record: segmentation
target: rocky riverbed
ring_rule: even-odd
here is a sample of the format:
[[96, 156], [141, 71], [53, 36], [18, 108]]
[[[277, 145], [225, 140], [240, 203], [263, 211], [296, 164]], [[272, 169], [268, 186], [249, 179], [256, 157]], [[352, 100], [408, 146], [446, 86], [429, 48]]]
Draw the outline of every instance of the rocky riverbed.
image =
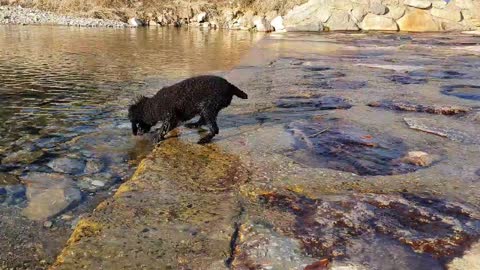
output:
[[480, 43], [479, 37], [467, 35], [375, 35], [338, 33], [325, 35], [297, 34], [271, 35], [260, 42], [239, 67], [226, 74], [227, 78], [249, 93], [249, 101], [236, 100], [219, 118], [221, 133], [209, 147], [194, 144], [203, 131], [181, 128], [160, 144], [141, 163], [134, 176], [120, 187], [114, 197], [99, 205], [95, 212], [80, 221], [52, 269], [90, 268], [197, 269], [449, 269], [476, 269], [479, 264], [480, 219], [479, 136], [478, 74], [480, 67], [478, 52], [460, 48]]

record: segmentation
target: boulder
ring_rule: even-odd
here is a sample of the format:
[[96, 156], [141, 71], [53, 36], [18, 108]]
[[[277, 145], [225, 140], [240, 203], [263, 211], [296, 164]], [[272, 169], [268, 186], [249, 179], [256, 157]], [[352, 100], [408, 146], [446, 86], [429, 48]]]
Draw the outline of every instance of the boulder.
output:
[[398, 25], [393, 19], [369, 13], [364, 19], [360, 25], [360, 26], [362, 30], [368, 30], [387, 31], [398, 31]]
[[431, 14], [436, 17], [447, 20], [455, 22], [460, 22], [462, 19], [462, 15], [460, 10], [456, 8], [448, 8], [444, 9], [432, 8], [431, 10]]
[[270, 24], [274, 29], [274, 30], [278, 32], [279, 31], [284, 31], [285, 29], [285, 27], [283, 23], [283, 19], [282, 16], [277, 16], [272, 20]]
[[453, 0], [452, 3], [461, 9], [470, 10], [474, 8], [475, 8], [475, 4], [473, 0]]
[[332, 31], [340, 31], [345, 30], [354, 31], [359, 30], [359, 28], [352, 18], [348, 12], [344, 11], [337, 10], [332, 13], [332, 14], [328, 21], [327, 20], [326, 26], [328, 26], [328, 29]]
[[371, 4], [369, 9], [370, 13], [377, 15], [382, 15], [386, 14], [388, 10], [387, 7], [379, 2], [375, 2]]
[[302, 5], [295, 7], [291, 10], [285, 15], [283, 23], [287, 31], [320, 31], [324, 29], [322, 23], [326, 22], [331, 16], [330, 9], [326, 7], [319, 2], [314, 0], [310, 0], [310, 1]]
[[136, 18], [131, 18], [128, 20], [128, 24], [133, 27], [138, 27], [143, 25], [143, 22], [140, 20]]
[[154, 20], [149, 20], [148, 23], [149, 26], [158, 26], [161, 25]]
[[286, 27], [286, 31], [291, 32], [316, 32], [323, 31], [323, 24], [320, 22], [313, 23], [312, 21], [312, 23], [304, 24], [293, 26], [288, 26]]
[[447, 5], [447, 1], [443, 0], [436, 0], [432, 1], [432, 7], [436, 8], [440, 8], [441, 9], [446, 7]]
[[364, 6], [360, 6], [360, 5], [352, 9], [351, 14], [352, 18], [357, 22], [361, 22], [366, 15], [368, 13], [366, 8]]
[[262, 32], [270, 32], [274, 29], [273, 28], [267, 20], [265, 16], [257, 16], [253, 18], [253, 24], [257, 31]]
[[207, 13], [206, 12], [203, 12], [199, 13], [199, 14], [195, 16], [197, 22], [201, 23], [206, 21], [207, 17]]
[[406, 10], [405, 7], [401, 6], [388, 6], [389, 11], [388, 12], [386, 15], [386, 17], [388, 17], [392, 19], [397, 20], [404, 16]]
[[397, 21], [399, 27], [401, 31], [420, 32], [438, 31], [441, 29], [437, 22], [434, 21], [430, 13], [430, 12], [424, 10], [418, 9], [412, 9], [407, 12], [402, 18]]
[[413, 7], [422, 9], [426, 9], [430, 7], [431, 7], [432, 3], [431, 1], [425, 0], [405, 0], [404, 3], [405, 5]]

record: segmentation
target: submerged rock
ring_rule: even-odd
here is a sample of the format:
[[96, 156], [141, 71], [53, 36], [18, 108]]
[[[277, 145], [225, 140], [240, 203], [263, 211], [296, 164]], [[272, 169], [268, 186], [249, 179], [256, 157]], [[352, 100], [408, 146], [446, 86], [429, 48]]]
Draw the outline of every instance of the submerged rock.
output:
[[402, 161], [413, 165], [420, 166], [424, 167], [429, 166], [433, 163], [433, 157], [427, 153], [420, 151], [410, 151], [412, 152], [408, 152], [407, 156], [402, 159]]
[[36, 151], [23, 150], [19, 150], [19, 151], [12, 153], [8, 155], [4, 158], [2, 160], [2, 164], [30, 164], [36, 161], [42, 156], [43, 156], [44, 152], [40, 150]]
[[0, 172], [0, 186], [4, 186], [15, 185], [20, 183], [20, 179], [16, 176], [12, 174], [8, 173], [4, 173]]
[[302, 97], [298, 98], [284, 98], [280, 100], [275, 105], [280, 108], [309, 108], [317, 110], [325, 110], [344, 109], [348, 109], [352, 107], [352, 105], [344, 99], [339, 97], [329, 96], [326, 96], [315, 99], [302, 99]]
[[23, 214], [30, 219], [35, 220], [45, 220], [59, 214], [71, 206], [81, 201], [81, 192], [75, 187], [75, 183], [67, 176], [59, 174], [35, 173], [30, 173], [21, 178], [27, 184], [27, 191], [26, 193], [28, 201], [27, 207], [23, 210]]
[[434, 114], [451, 115], [464, 114], [470, 111], [472, 109], [458, 106], [436, 105], [429, 105], [417, 104], [406, 101], [401, 101], [383, 100], [378, 102], [372, 102], [368, 103], [368, 106], [373, 107], [385, 108], [386, 109], [402, 111], [419, 112]]
[[85, 168], [85, 173], [88, 174], [95, 174], [100, 172], [104, 169], [105, 165], [104, 163], [99, 160], [91, 159], [87, 161]]
[[78, 174], [83, 173], [84, 169], [85, 169], [86, 163], [84, 160], [68, 158], [59, 158], [51, 161], [47, 164], [47, 165], [55, 171], [58, 172], [69, 174]]
[[443, 86], [441, 92], [446, 95], [449, 95], [465, 99], [476, 100], [480, 101], [480, 85], [450, 85], [448, 86]]
[[245, 224], [239, 227], [237, 242], [235, 243], [234, 258], [232, 265], [232, 269], [246, 269], [255, 264], [255, 269], [302, 269], [307, 266], [314, 263], [314, 259], [303, 254], [300, 241], [284, 236], [273, 231], [272, 229], [260, 224]]
[[386, 78], [391, 81], [395, 83], [399, 83], [404, 85], [415, 84], [425, 84], [428, 82], [427, 79], [419, 78], [414, 78], [408, 75], [404, 75], [394, 74], [395, 75], [387, 76]]
[[[420, 269], [440, 269], [441, 265], [433, 260], [431, 256], [447, 259], [462, 255], [472, 240], [480, 238], [480, 217], [473, 208], [457, 203], [453, 203], [430, 197], [418, 196], [411, 194], [367, 194], [322, 196], [321, 198], [308, 198], [291, 194], [270, 192], [259, 195], [257, 202], [274, 212], [267, 212], [271, 216], [285, 216], [285, 220], [272, 219], [273, 227], [279, 230], [287, 230], [288, 234], [301, 241], [304, 251], [311, 256], [318, 258], [336, 258], [363, 262], [365, 259], [370, 262], [371, 269], [381, 269], [382, 259], [369, 258], [371, 253], [363, 254], [355, 250], [355, 245], [363, 245], [367, 250], [369, 243], [375, 242], [375, 250], [389, 250], [391, 246], [400, 247], [405, 245], [411, 248], [401, 250], [408, 259], [398, 261], [403, 265], [398, 269], [411, 269], [405, 264], [409, 261], [415, 264]], [[396, 256], [400, 255], [400, 250], [394, 250]]]
[[299, 156], [292, 154], [293, 158], [301, 162], [314, 167], [321, 167], [350, 172], [360, 175], [387, 175], [408, 173], [416, 170], [420, 167], [398, 161], [407, 154], [407, 149], [401, 140], [392, 137], [385, 134], [372, 134], [342, 119], [321, 119], [323, 120], [309, 122], [303, 121], [297, 121], [290, 124], [289, 127], [297, 141], [297, 147], [300, 149], [307, 149], [309, 154], [305, 156]]

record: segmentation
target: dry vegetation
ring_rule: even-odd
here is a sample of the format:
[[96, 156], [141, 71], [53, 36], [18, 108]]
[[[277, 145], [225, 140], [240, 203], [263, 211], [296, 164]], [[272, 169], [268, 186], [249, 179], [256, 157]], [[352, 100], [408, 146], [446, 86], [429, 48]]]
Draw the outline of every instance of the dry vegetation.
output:
[[167, 9], [179, 11], [191, 6], [195, 11], [210, 11], [217, 14], [219, 7], [239, 8], [244, 10], [249, 9], [259, 12], [264, 13], [274, 10], [276, 10], [282, 13], [296, 5], [307, 1], [305, 0], [212, 0], [141, 0], [143, 1], [135, 0], [0, 0], [1, 4], [19, 5], [67, 14], [71, 14], [79, 16], [84, 16], [108, 19], [118, 19], [125, 20], [129, 17], [136, 16], [147, 18], [149, 14], [155, 14]]

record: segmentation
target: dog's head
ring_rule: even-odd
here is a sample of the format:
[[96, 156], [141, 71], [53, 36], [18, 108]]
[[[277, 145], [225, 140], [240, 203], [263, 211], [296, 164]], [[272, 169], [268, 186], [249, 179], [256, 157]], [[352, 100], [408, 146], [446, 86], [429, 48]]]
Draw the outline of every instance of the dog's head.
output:
[[142, 96], [138, 98], [137, 98], [134, 104], [129, 107], [128, 112], [128, 117], [131, 123], [133, 135], [138, 136], [148, 133], [151, 129], [153, 125], [151, 125], [145, 122], [143, 118], [143, 114], [144, 112], [143, 108], [144, 104], [147, 99], [147, 98]]

